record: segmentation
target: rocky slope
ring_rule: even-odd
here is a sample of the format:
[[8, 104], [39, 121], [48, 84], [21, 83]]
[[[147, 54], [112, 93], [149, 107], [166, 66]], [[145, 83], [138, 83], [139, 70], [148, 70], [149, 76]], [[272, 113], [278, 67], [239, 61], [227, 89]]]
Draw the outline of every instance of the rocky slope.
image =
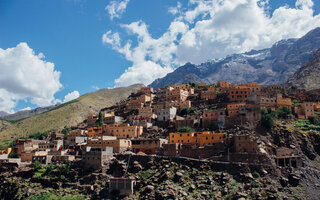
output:
[[289, 78], [285, 85], [289, 87], [292, 86], [296, 86], [299, 88], [309, 90], [313, 90], [320, 89], [320, 49], [319, 49], [308, 62], [304, 65]]
[[125, 99], [134, 91], [136, 91], [144, 85], [138, 84], [127, 87], [124, 87], [112, 89], [102, 89], [98, 91], [86, 94], [82, 96], [75, 100], [62, 104], [47, 112], [42, 113], [14, 123], [8, 128], [0, 132], [0, 141], [25, 137], [38, 132], [43, 132], [53, 130], [61, 130], [66, 125], [72, 126], [76, 125], [85, 120], [88, 114], [100, 112], [98, 111], [103, 108], [113, 105], [120, 101]]
[[284, 82], [304, 64], [310, 59], [313, 54], [320, 46], [320, 28], [316, 28], [308, 33], [300, 39], [293, 39], [283, 40], [276, 43], [270, 48], [256, 51], [254, 50], [241, 54], [235, 54], [219, 60], [214, 60], [198, 65], [188, 63], [178, 68], [173, 72], [166, 75], [165, 77], [155, 80], [150, 86], [157, 88], [172, 84], [192, 82], [197, 82], [212, 83], [221, 80], [227, 80], [238, 83], [243, 82], [257, 82], [260, 84], [279, 84]]

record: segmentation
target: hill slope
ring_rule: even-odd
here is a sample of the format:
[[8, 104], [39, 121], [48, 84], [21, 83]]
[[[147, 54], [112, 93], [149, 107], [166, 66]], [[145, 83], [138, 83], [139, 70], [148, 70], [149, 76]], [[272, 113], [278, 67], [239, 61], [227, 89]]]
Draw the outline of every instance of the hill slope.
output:
[[214, 60], [198, 65], [188, 63], [178, 68], [173, 72], [166, 75], [165, 77], [155, 80], [150, 86], [157, 88], [167, 85], [191, 82], [197, 82], [212, 83], [221, 80], [228, 80], [235, 83], [250, 82], [257, 82], [260, 84], [279, 84], [283, 83], [303, 65], [310, 59], [316, 50], [320, 48], [320, 28], [316, 28], [308, 33], [300, 39], [293, 39], [283, 40], [276, 43], [270, 48], [256, 51], [256, 50], [240, 54], [235, 54], [219, 60]]
[[289, 87], [292, 86], [297, 86], [297, 87], [302, 89], [311, 90], [320, 89], [320, 75], [319, 77], [320, 71], [320, 49], [319, 49], [310, 60], [310, 61], [303, 66], [295, 73], [288, 80], [285, 85]]
[[37, 132], [42, 132], [52, 130], [61, 130], [66, 125], [72, 126], [77, 124], [81, 122], [86, 118], [88, 114], [93, 113], [97, 113], [101, 109], [115, 104], [115, 103], [127, 98], [133, 91], [136, 91], [142, 87], [139, 83], [128, 87], [124, 87], [112, 89], [102, 89], [98, 91], [86, 94], [73, 101], [63, 104], [51, 110], [20, 121], [13, 124], [8, 128], [0, 132], [0, 141], [19, 138], [22, 137], [26, 137]]
[[18, 120], [30, 117], [35, 115], [40, 114], [44, 112], [46, 112], [60, 105], [61, 104], [57, 104], [55, 105], [54, 105], [46, 107], [39, 107], [31, 110], [27, 110], [19, 111], [15, 113], [11, 114], [7, 114], [2, 116], [0, 115], [1, 120], [2, 119], [9, 120]]

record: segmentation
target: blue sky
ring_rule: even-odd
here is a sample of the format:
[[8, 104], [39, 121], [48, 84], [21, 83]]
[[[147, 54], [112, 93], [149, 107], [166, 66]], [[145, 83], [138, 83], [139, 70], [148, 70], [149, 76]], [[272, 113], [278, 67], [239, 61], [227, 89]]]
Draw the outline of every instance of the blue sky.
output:
[[57, 0], [53, 1], [45, 0], [0, 0], [0, 74], [0, 110], [11, 112], [26, 108], [33, 108], [67, 101], [85, 93], [94, 91], [100, 88], [110, 88], [138, 83], [150, 84], [154, 79], [162, 77], [184, 63], [189, 62], [198, 64], [210, 59], [220, 58], [230, 54], [268, 47], [278, 40], [293, 37], [300, 37], [313, 28], [319, 26], [319, 3], [309, 0], [286, 0], [282, 1], [276, 0], [265, 1], [251, 0], [221, 0], [219, 5], [216, 1], [189, 0], [180, 1], [166, 0], [127, 0], [117, 1], [97, 0], [93, 1], [85, 0]]

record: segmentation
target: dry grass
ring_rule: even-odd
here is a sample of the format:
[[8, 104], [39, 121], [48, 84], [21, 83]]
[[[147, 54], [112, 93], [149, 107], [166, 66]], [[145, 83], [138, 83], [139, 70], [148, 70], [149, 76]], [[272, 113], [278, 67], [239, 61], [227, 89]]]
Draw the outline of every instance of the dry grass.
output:
[[13, 124], [8, 128], [0, 132], [0, 141], [9, 140], [15, 139], [28, 136], [37, 132], [41, 132], [53, 130], [62, 130], [65, 125], [74, 126], [81, 122], [90, 114], [99, 112], [100, 109], [113, 105], [121, 100], [125, 99], [134, 91], [140, 89], [143, 85], [137, 84], [127, 87], [118, 88], [112, 89], [102, 89], [98, 91], [92, 93], [88, 93], [80, 97], [75, 101], [66, 104], [52, 110], [20, 121]]

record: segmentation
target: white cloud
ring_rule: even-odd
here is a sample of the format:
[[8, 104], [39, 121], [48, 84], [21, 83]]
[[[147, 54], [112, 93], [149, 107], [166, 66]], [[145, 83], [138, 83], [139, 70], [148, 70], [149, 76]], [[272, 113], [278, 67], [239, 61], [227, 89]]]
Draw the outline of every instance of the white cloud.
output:
[[65, 103], [69, 101], [73, 100], [79, 97], [80, 95], [78, 91], [75, 91], [71, 92], [66, 95], [65, 95], [63, 103], [64, 102]]
[[130, 0], [121, 0], [123, 1], [118, 0], [116, 1], [112, 1], [107, 5], [105, 9], [106, 9], [110, 16], [110, 19], [113, 20], [115, 18], [120, 18], [123, 13], [125, 12], [127, 5], [128, 4]]
[[20, 111], [30, 111], [31, 109], [31, 107], [27, 107], [25, 108], [18, 110]]
[[119, 33], [110, 30], [103, 35], [103, 43], [111, 45], [113, 49], [124, 55], [127, 60], [133, 63], [115, 82], [115, 86], [124, 86], [139, 82], [146, 84], [151, 83], [154, 79], [159, 78], [164, 76], [178, 66], [188, 62], [199, 64], [208, 60], [217, 58], [221, 58], [231, 54], [244, 52], [254, 49], [259, 49], [271, 47], [277, 41], [284, 39], [301, 37], [311, 30], [320, 26], [320, 14], [315, 14], [313, 10], [313, 2], [310, 0], [297, 0], [294, 8], [283, 6], [276, 9], [271, 14], [269, 9], [270, 5], [268, 0], [190, 0], [187, 7], [183, 8], [179, 2], [176, 7], [169, 8], [168, 12], [172, 13], [175, 17], [166, 31], [158, 38], [154, 38], [149, 34], [148, 27], [143, 21], [139, 21], [128, 24], [120, 25], [130, 33], [136, 36], [136, 44], [130, 40], [122, 41]]
[[25, 43], [19, 43], [16, 47], [5, 49], [0, 49], [0, 110], [12, 113], [14, 108], [19, 100], [25, 100], [26, 98], [30, 98], [30, 102], [39, 106], [47, 106], [52, 104], [56, 101], [53, 95], [62, 88], [62, 84], [60, 82], [60, 72], [55, 70], [54, 69], [54, 64], [43, 60], [44, 56], [42, 53], [36, 55], [32, 49]]

